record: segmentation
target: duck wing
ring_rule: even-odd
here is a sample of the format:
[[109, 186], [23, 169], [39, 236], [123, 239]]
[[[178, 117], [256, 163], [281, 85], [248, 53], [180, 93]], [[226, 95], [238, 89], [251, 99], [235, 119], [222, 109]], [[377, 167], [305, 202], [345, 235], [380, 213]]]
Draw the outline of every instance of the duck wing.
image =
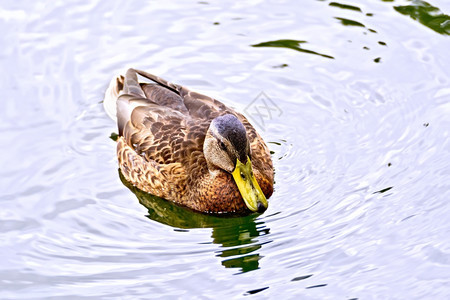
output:
[[[168, 82], [160, 77], [151, 74], [144, 71], [135, 70], [136, 73], [154, 82], [161, 87], [166, 88], [166, 96], [170, 90], [170, 97], [172, 97], [173, 93], [180, 97], [179, 99], [182, 101], [183, 105], [181, 109], [183, 112], [185, 109], [189, 116], [194, 119], [208, 120], [210, 121], [220, 114], [229, 113], [236, 114], [233, 110], [229, 108], [219, 101], [213, 98], [190, 90], [183, 86]], [[148, 90], [148, 85], [144, 85], [144, 90]]]
[[192, 154], [200, 157], [203, 149], [203, 141], [209, 124], [192, 119], [179, 94], [173, 91], [170, 85], [164, 82], [153, 84], [143, 84], [138, 82], [135, 69], [128, 70], [123, 82], [123, 91], [117, 101], [117, 115], [119, 131], [119, 135], [124, 137], [127, 144], [139, 155], [149, 161], [153, 161], [159, 164], [181, 163], [187, 166], [191, 164]]

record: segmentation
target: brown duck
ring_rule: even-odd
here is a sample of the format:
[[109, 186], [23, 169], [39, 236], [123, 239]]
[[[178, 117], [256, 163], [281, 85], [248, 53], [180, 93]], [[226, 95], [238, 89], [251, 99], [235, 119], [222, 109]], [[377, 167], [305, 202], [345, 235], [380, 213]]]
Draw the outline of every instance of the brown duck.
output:
[[[215, 213], [239, 213], [264, 212], [268, 205], [266, 198], [270, 197], [273, 191], [274, 173], [270, 153], [264, 141], [244, 116], [216, 100], [142, 71], [129, 69], [124, 76], [118, 76], [112, 80], [105, 96], [104, 104], [108, 113], [117, 119], [119, 135], [117, 142], [117, 152], [120, 169], [126, 179], [141, 190], [200, 212]], [[143, 83], [138, 80], [138, 74], [151, 82]]]

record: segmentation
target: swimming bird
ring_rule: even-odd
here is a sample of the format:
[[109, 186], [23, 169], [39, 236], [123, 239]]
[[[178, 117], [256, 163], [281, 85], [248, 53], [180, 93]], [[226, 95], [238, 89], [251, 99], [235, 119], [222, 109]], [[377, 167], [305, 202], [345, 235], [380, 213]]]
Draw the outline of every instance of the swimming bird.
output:
[[[127, 180], [140, 190], [203, 213], [215, 213], [248, 214], [254, 212], [264, 213], [268, 206], [267, 198], [273, 194], [274, 172], [272, 162], [268, 148], [259, 134], [244, 116], [215, 99], [190, 90], [180, 85], [171, 83], [157, 76], [135, 69], [129, 69], [124, 76], [120, 75], [113, 78], [105, 94], [104, 105], [106, 110], [111, 117], [116, 118], [118, 127], [117, 154], [120, 171]], [[144, 78], [148, 82], [140, 82], [138, 75]]]

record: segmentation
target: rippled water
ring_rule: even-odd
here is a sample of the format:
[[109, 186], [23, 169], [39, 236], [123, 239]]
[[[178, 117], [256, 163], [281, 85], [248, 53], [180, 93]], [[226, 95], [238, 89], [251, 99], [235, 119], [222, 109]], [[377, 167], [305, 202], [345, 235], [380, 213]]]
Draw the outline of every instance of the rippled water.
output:
[[[2, 98], [0, 102], [2, 162], [0, 188], [0, 298], [5, 299], [64, 297], [120, 298], [189, 297], [215, 298], [244, 296], [319, 299], [407, 299], [416, 298], [447, 299], [450, 295], [450, 149], [450, 17], [449, 1], [339, 1], [285, 1], [209, 2], [77, 1], [3, 1], [0, 7], [0, 49]], [[103, 110], [101, 100], [111, 77], [129, 66], [143, 69], [217, 98], [247, 114], [258, 127], [272, 151], [276, 175], [275, 191], [267, 213], [241, 218], [221, 218], [196, 214], [125, 187], [118, 173], [114, 142], [109, 137], [116, 127]], [[255, 113], [257, 107], [267, 115], [262, 118]]]

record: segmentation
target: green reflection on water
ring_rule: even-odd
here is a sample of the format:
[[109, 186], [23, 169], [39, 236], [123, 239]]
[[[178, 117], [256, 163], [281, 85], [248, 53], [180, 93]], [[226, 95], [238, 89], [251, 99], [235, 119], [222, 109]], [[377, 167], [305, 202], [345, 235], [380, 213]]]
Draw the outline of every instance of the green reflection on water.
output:
[[342, 25], [346, 26], [350, 26], [365, 27], [365, 25], [359, 22], [353, 20], [337, 17], [334, 18], [340, 20]]
[[411, 5], [401, 6], [394, 6], [394, 9], [398, 12], [404, 15], [410, 16], [412, 19], [417, 21], [436, 32], [442, 34], [446, 35], [450, 35], [450, 16], [447, 15], [441, 12], [439, 8], [435, 7], [424, 1], [418, 0], [413, 0]]
[[324, 54], [319, 53], [311, 50], [305, 49], [300, 47], [300, 44], [308, 43], [305, 41], [285, 39], [284, 39], [282, 40], [278, 40], [265, 42], [257, 44], [251, 45], [253, 47], [276, 47], [292, 49], [300, 52], [312, 54], [332, 59], [334, 59], [334, 57]]
[[114, 140], [112, 141], [117, 141], [117, 140], [119, 136], [117, 133], [113, 132], [112, 132], [110, 136], [110, 139]]
[[394, 187], [388, 187], [383, 189], [382, 189], [375, 192], [374, 191], [374, 195], [376, 193], [384, 193], [392, 189]]
[[264, 222], [257, 220], [258, 214], [254, 214], [246, 216], [216, 215], [204, 214], [196, 212], [140, 190], [127, 181], [119, 170], [119, 175], [122, 183], [130, 189], [137, 197], [140, 203], [148, 209], [147, 218], [172, 227], [178, 231], [188, 231], [195, 228], [212, 228], [212, 243], [220, 245], [222, 250], [217, 251], [216, 256], [225, 258], [221, 264], [227, 268], [239, 268], [241, 272], [248, 272], [259, 268], [260, 254], [255, 252], [263, 246], [256, 238], [262, 235], [269, 234], [270, 229], [265, 226]]
[[329, 6], [337, 7], [343, 9], [351, 10], [361, 12], [363, 11], [358, 7], [351, 5], [338, 3], [336, 2], [332, 2], [328, 4], [330, 5]]

